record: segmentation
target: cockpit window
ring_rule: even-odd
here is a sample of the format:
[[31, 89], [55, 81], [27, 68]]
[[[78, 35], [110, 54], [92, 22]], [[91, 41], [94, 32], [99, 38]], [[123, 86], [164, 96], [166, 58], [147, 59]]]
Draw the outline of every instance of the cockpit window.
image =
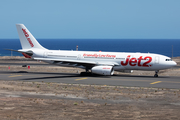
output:
[[172, 61], [172, 59], [166, 59], [166, 61]]

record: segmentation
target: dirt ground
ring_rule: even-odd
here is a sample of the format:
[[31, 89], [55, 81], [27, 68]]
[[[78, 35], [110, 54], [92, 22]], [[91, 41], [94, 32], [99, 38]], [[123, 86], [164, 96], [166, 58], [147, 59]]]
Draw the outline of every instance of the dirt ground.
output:
[[[147, 120], [180, 120], [180, 89], [152, 88], [133, 87], [113, 86], [93, 85], [71, 84], [54, 83], [36, 82], [8, 81], [0, 81], [0, 119], [5, 120], [32, 120], [36, 119], [43, 120], [71, 120], [88, 119], [92, 120], [97, 119], [110, 119], [114, 120], [118, 119], [125, 120], [140, 120], [138, 119]], [[84, 70], [73, 68], [64, 68], [53, 66], [31, 66], [30, 70], [34, 71], [59, 72], [79, 72]], [[14, 62], [21, 63], [40, 63], [45, 64], [45, 63], [23, 59], [21, 57], [17, 57], [9, 58], [1, 57], [0, 63], [10, 63]], [[175, 69], [171, 69], [160, 72], [161, 75], [179, 76], [179, 68]], [[27, 70], [27, 67], [17, 66], [10, 66], [12, 71], [23, 70]], [[155, 73], [153, 72], [133, 71], [135, 72], [130, 74], [150, 75]], [[0, 71], [8, 70], [9, 66], [5, 65], [0, 65]], [[180, 58], [175, 58], [179, 66]], [[118, 74], [124, 74], [122, 73], [115, 73]]]
[[0, 81], [0, 119], [9, 120], [19, 119], [22, 120], [38, 119], [43, 120], [71, 119], [75, 120], [84, 119], [113, 119], [131, 119], [136, 120], [140, 119], [147, 120], [151, 119], [156, 120], [169, 120], [171, 119], [176, 120], [180, 120], [180, 90], [176, 89], [169, 89], [147, 88], [132, 87], [112, 86], [88, 85], [59, 84], [57, 83], [31, 82]]

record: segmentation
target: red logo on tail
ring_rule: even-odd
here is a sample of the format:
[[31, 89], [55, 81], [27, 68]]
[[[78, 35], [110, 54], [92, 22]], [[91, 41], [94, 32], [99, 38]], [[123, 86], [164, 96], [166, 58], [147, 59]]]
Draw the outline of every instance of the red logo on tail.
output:
[[34, 46], [30, 38], [29, 39], [29, 34], [25, 31], [27, 30], [22, 28], [22, 30], [29, 43], [31, 46], [31, 47], [35, 47]]

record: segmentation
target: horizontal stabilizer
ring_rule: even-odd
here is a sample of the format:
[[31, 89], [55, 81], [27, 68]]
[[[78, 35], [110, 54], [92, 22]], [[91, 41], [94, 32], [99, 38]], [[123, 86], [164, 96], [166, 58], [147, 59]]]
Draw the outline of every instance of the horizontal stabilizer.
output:
[[30, 50], [17, 50], [9, 49], [5, 49], [5, 50], [17, 52], [22, 53], [32, 54], [34, 53]]
[[33, 54], [34, 53], [30, 50], [17, 50], [9, 49], [5, 49], [5, 50], [17, 52], [21, 53], [27, 58], [31, 58], [31, 57]]
[[6, 50], [11, 51], [20, 52], [18, 50], [8, 49], [3, 49]]

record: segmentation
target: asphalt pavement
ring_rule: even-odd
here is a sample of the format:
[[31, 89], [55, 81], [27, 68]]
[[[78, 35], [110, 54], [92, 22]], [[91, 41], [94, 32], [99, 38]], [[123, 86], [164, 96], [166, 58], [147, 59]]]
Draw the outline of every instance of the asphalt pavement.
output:
[[40, 82], [52, 82], [56, 83], [75, 84], [79, 84], [98, 85], [106, 85], [104, 86], [111, 85], [115, 86], [134, 87], [146, 87], [161, 88], [176, 89], [180, 89], [180, 77], [168, 76], [159, 76], [158, 78], [154, 78], [153, 76], [131, 75], [124, 75], [104, 76], [100, 76], [96, 75], [90, 76], [82, 76], [77, 73], [60, 73], [40, 72], [36, 72], [18, 71], [0, 71], [0, 80], [9, 81], [21, 81]]

